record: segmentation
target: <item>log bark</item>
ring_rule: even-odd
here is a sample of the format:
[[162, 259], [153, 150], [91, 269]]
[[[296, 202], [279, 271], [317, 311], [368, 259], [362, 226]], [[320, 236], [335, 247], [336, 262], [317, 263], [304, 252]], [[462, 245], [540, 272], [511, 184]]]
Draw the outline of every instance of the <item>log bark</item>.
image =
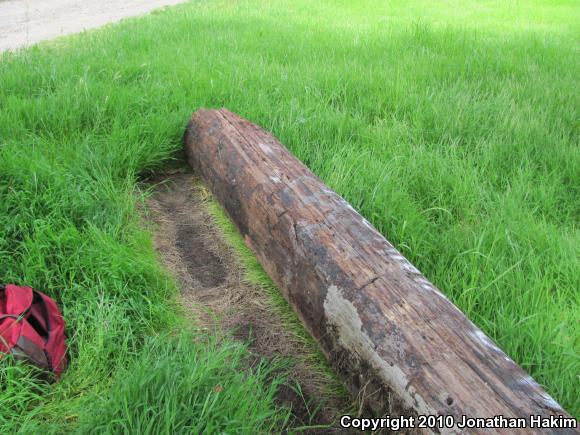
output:
[[[453, 415], [458, 422], [463, 417], [493, 417], [498, 415], [528, 419], [530, 415], [570, 417], [543, 389], [502, 351], [411, 264], [366, 220], [345, 200], [329, 188], [269, 133], [225, 109], [207, 110], [201, 109], [192, 116], [184, 137], [188, 159], [195, 172], [202, 178], [225, 209], [262, 265], [294, 309], [352, 393], [375, 411], [382, 414]], [[455, 427], [433, 430], [442, 433], [507, 433], [505, 429], [461, 429]], [[545, 429], [532, 429], [528, 426], [519, 433], [551, 432]]]

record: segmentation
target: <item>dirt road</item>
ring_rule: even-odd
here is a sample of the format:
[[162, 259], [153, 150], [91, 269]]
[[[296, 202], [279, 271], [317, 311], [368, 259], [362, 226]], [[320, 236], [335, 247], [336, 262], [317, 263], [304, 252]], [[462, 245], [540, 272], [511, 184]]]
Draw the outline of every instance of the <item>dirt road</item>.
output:
[[40, 41], [101, 26], [108, 23], [118, 21], [122, 18], [144, 14], [154, 9], [184, 2], [184, 0], [0, 0], [0, 51], [11, 50], [36, 43]]

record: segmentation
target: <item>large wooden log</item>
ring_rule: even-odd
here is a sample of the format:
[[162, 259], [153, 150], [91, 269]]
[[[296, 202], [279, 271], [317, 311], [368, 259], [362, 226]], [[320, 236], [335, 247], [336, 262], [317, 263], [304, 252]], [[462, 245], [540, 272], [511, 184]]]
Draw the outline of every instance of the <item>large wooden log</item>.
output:
[[[342, 198], [328, 187], [271, 135], [257, 126], [226, 110], [202, 110], [194, 114], [185, 132], [185, 144], [189, 162], [223, 206], [267, 272], [278, 286], [352, 392], [378, 413], [406, 413], [437, 415], [452, 415], [460, 422], [462, 415], [470, 417], [488, 417], [569, 416], [539, 385], [503, 352], [389, 243], [378, 231]], [[456, 427], [439, 430], [443, 433], [462, 432]], [[503, 432], [486, 428], [485, 433]], [[520, 433], [535, 432], [528, 427]]]

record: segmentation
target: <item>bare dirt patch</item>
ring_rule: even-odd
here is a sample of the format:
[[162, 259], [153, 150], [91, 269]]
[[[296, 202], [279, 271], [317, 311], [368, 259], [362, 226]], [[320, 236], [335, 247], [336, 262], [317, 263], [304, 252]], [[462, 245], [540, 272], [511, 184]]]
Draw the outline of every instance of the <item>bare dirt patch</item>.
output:
[[[328, 381], [319, 371], [305, 363], [307, 351], [272, 311], [272, 305], [263, 289], [245, 281], [245, 272], [234, 250], [228, 243], [206, 207], [210, 195], [194, 176], [186, 170], [178, 170], [173, 173], [160, 176], [151, 181], [158, 186], [148, 202], [149, 214], [156, 227], [154, 242], [164, 264], [176, 277], [180, 283], [183, 304], [193, 320], [209, 328], [216, 328], [242, 341], [250, 343], [250, 350], [256, 356], [267, 358], [285, 357], [298, 362], [294, 365], [288, 384], [281, 388], [278, 398], [279, 402], [293, 409], [294, 426], [333, 424], [350, 404], [345, 398], [329, 397], [325, 392]], [[315, 433], [338, 433], [336, 429], [317, 429]]]

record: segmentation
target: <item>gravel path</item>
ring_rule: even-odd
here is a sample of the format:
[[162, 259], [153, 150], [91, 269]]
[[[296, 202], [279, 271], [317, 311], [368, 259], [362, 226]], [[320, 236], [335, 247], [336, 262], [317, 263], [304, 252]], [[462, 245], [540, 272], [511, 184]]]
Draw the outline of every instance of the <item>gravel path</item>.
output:
[[164, 6], [181, 3], [185, 0], [6, 0], [0, 0], [0, 51], [11, 50], [33, 44], [40, 41], [101, 26], [108, 23], [117, 21], [125, 17], [144, 14], [154, 9]]

